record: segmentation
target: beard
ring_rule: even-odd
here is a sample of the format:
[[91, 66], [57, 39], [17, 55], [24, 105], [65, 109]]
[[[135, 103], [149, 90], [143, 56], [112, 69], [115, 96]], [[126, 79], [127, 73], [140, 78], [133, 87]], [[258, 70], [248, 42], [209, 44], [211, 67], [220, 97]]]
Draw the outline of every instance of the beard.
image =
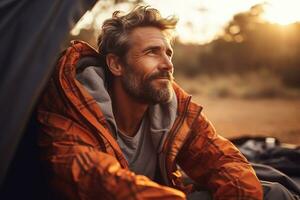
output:
[[[128, 66], [126, 66], [125, 73], [121, 80], [124, 90], [130, 95], [136, 99], [141, 102], [153, 104], [157, 104], [166, 103], [170, 102], [173, 96], [172, 85], [173, 77], [172, 73], [165, 71], [161, 71], [154, 73], [150, 75], [144, 80], [142, 80], [142, 76], [138, 74]], [[166, 80], [158, 80], [162, 78]]]

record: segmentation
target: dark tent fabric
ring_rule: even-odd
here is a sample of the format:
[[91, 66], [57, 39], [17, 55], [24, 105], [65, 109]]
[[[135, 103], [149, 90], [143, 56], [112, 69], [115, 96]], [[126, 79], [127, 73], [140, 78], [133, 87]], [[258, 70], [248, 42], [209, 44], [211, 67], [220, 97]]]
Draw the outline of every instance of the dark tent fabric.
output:
[[1, 65], [0, 76], [0, 155], [0, 187], [4, 180], [11, 162], [13, 160], [16, 150], [23, 135], [25, 127], [28, 123], [33, 108], [51, 72], [58, 55], [62, 49], [62, 44], [66, 43], [70, 30], [83, 14], [95, 4], [96, 0], [0, 0], [0, 61]]

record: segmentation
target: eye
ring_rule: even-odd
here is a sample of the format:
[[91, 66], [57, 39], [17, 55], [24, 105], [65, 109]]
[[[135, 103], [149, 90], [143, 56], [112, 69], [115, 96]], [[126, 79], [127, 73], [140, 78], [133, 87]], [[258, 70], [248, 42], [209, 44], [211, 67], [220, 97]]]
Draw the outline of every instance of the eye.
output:
[[173, 51], [171, 50], [167, 50], [166, 53], [167, 56], [171, 58], [172, 58], [173, 54]]
[[158, 49], [154, 48], [149, 49], [147, 50], [147, 54], [157, 54], [158, 53]]

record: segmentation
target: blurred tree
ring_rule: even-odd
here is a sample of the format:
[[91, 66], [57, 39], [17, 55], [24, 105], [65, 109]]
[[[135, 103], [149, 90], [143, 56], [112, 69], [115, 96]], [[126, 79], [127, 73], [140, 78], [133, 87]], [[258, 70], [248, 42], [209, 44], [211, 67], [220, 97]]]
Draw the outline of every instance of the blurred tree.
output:
[[300, 60], [298, 56], [300, 52], [300, 24], [296, 23], [285, 26], [270, 23], [263, 20], [261, 16], [264, 11], [263, 5], [255, 5], [248, 11], [236, 14], [224, 29], [224, 33], [217, 39], [208, 44], [201, 46], [201, 54], [193, 56], [198, 56], [198, 60], [200, 64], [198, 68], [198, 72], [204, 72], [216, 74], [223, 73], [240, 73], [242, 74], [251, 71], [264, 69], [269, 71], [278, 75], [287, 86], [300, 87]]

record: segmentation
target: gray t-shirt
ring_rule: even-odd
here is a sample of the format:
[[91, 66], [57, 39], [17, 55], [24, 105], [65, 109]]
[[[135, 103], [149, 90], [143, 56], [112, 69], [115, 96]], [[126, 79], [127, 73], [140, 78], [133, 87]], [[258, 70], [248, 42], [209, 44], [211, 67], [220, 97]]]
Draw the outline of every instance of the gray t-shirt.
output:
[[130, 169], [137, 174], [141, 174], [153, 179], [155, 175], [156, 166], [157, 158], [157, 154], [151, 137], [151, 133], [149, 131], [149, 121], [145, 118], [143, 119], [139, 129], [136, 134], [132, 138], [118, 131], [117, 137], [117, 141], [129, 164]]

